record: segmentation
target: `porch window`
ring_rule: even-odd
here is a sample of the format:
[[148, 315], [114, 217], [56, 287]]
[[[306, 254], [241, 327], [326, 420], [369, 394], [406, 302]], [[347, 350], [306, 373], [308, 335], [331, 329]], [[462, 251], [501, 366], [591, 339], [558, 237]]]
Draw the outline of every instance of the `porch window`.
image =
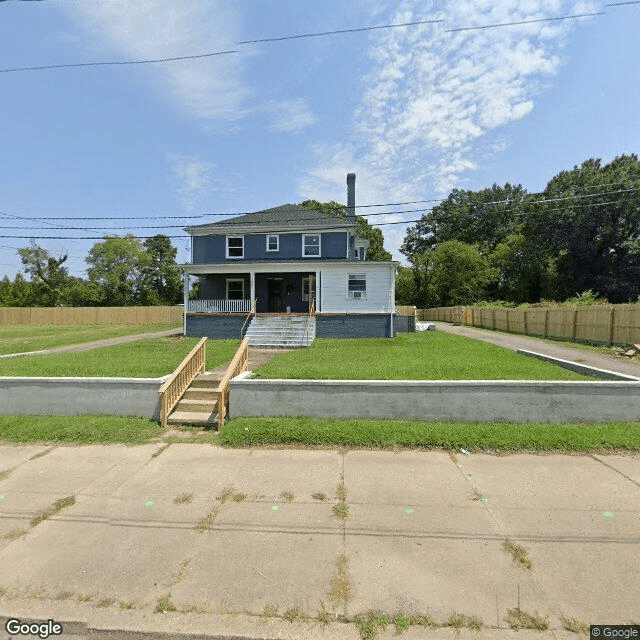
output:
[[310, 299], [310, 278], [308, 277], [303, 277], [302, 280], [302, 300], [305, 301], [309, 301]]
[[356, 299], [361, 299], [366, 298], [366, 274], [348, 274], [348, 297]]
[[316, 234], [310, 235], [303, 234], [302, 239], [303, 257], [320, 257], [321, 253], [321, 249], [320, 234]]
[[228, 278], [226, 280], [226, 284], [227, 300], [244, 300], [244, 279], [234, 279]]
[[231, 258], [242, 259], [244, 256], [244, 236], [226, 236], [226, 257]]
[[279, 252], [279, 235], [266, 235], [266, 252]]

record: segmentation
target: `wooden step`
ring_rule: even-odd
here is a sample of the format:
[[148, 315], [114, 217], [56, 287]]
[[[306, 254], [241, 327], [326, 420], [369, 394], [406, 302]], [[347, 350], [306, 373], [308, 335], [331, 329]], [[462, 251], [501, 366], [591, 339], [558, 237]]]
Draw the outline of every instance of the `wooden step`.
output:
[[183, 411], [212, 414], [217, 408], [217, 399], [212, 400], [190, 399], [182, 398], [175, 407], [175, 411]]
[[174, 411], [169, 417], [167, 421], [170, 424], [205, 425], [212, 425], [216, 423], [217, 414], [202, 413], [189, 411]]
[[195, 399], [215, 401], [217, 400], [217, 395], [215, 392], [215, 387], [203, 387], [198, 385], [194, 382], [185, 392], [182, 397], [182, 399]]
[[199, 374], [195, 379], [191, 385], [202, 388], [211, 388], [215, 389], [219, 384], [221, 380], [221, 376], [217, 374], [206, 373], [204, 374]]

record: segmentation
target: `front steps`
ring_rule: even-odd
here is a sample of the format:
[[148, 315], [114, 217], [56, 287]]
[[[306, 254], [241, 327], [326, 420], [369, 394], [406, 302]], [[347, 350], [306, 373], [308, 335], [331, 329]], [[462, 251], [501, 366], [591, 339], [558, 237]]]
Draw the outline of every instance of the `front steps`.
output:
[[246, 332], [250, 348], [276, 348], [281, 349], [307, 347], [315, 340], [316, 325], [314, 316], [282, 314], [264, 316], [258, 315], [253, 318]]
[[187, 425], [214, 426], [217, 422], [217, 410], [218, 396], [215, 392], [222, 376], [204, 373], [197, 376], [186, 391], [168, 418], [167, 423], [171, 425]]

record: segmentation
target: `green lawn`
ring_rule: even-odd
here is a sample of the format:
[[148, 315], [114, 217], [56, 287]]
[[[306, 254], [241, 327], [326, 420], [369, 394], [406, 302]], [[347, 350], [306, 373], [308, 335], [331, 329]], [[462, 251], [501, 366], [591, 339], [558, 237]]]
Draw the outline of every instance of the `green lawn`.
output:
[[363, 379], [460, 380], [466, 379], [481, 380], [588, 380], [589, 378], [545, 362], [525, 357], [501, 347], [464, 337], [437, 331], [435, 332], [400, 333], [393, 339], [318, 339], [307, 349], [296, 350], [277, 356], [256, 371], [257, 377], [266, 378], [305, 379]]
[[640, 450], [640, 422], [616, 422], [600, 424], [532, 424], [434, 422], [393, 420], [286, 418], [238, 418], [227, 422], [218, 437], [219, 443], [230, 447], [256, 447], [268, 445], [301, 445], [327, 447], [336, 446], [374, 448], [440, 448], [456, 450], [463, 448], [472, 451], [497, 450], [505, 451], [524, 450], [547, 451], [553, 450], [574, 451], [587, 451], [605, 449], [619, 449]]
[[386, 420], [289, 418], [238, 418], [227, 422], [220, 433], [184, 427], [179, 435], [164, 432], [158, 423], [148, 419], [103, 416], [0, 416], [0, 442], [18, 443], [119, 444], [133, 445], [151, 442], [193, 442], [240, 448], [284, 446], [326, 448], [342, 447], [347, 448], [393, 449], [399, 448], [483, 451], [596, 451], [617, 450], [640, 451], [640, 422], [624, 422], [597, 424], [533, 424], [437, 422]]
[[178, 327], [175, 323], [165, 323], [163, 324], [139, 325], [12, 325], [0, 326], [0, 354], [20, 353], [94, 341], [115, 337], [167, 330]]
[[[101, 348], [82, 352], [45, 355], [37, 355], [0, 359], [0, 376], [66, 376], [89, 377], [158, 377], [171, 373], [197, 343], [199, 338], [172, 337], [148, 339], [117, 346]], [[206, 348], [206, 369], [210, 370], [232, 359], [239, 345], [239, 340], [208, 340]]]

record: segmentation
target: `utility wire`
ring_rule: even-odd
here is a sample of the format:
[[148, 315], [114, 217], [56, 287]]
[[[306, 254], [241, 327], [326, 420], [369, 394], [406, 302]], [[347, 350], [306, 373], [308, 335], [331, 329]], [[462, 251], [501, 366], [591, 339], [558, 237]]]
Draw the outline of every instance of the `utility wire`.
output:
[[[144, 60], [122, 61], [102, 61], [86, 63], [74, 63], [0, 69], [0, 73], [8, 73], [28, 71], [48, 70], [66, 68], [76, 68], [106, 66], [141, 65], [163, 63], [235, 54], [239, 50], [228, 50], [208, 53]], [[241, 41], [235, 44], [240, 47], [249, 44], [280, 41], [314, 37], [321, 37], [340, 34], [370, 31], [380, 29], [388, 29], [427, 24], [443, 23], [446, 19], [433, 19], [394, 24], [382, 25], [349, 29], [344, 29], [321, 32], [289, 35], [272, 38], [266, 38]], [[445, 33], [515, 26], [519, 25], [575, 19], [604, 15], [605, 11], [564, 16], [475, 26], [446, 29]]]

